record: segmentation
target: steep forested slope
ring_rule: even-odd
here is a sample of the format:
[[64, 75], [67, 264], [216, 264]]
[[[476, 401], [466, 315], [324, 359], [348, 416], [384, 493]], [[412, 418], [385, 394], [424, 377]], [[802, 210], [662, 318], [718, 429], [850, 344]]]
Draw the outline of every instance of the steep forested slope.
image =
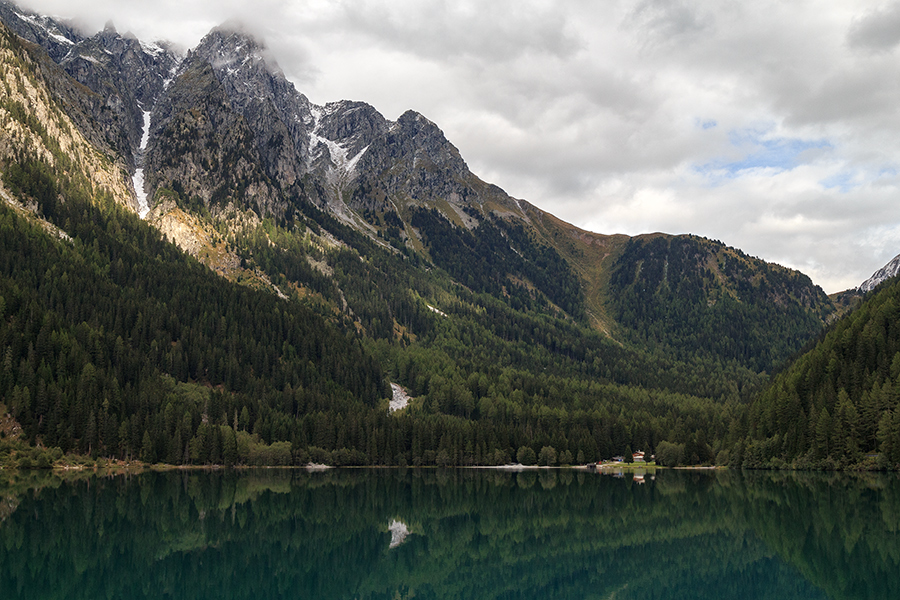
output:
[[900, 464], [900, 329], [900, 282], [891, 279], [871, 293], [859, 308], [831, 326], [817, 344], [776, 377], [772, 384], [750, 408], [747, 441], [739, 449], [744, 464], [748, 466], [845, 466], [863, 462], [866, 453], [879, 453], [878, 465], [895, 468]]
[[822, 290], [803, 274], [753, 258], [718, 242], [691, 236], [653, 236], [636, 237], [629, 242], [612, 269], [609, 294], [614, 315], [621, 326], [632, 332], [641, 342], [668, 346], [680, 356], [697, 355], [735, 361], [756, 371], [771, 371], [821, 330], [823, 319], [831, 309], [830, 302]]

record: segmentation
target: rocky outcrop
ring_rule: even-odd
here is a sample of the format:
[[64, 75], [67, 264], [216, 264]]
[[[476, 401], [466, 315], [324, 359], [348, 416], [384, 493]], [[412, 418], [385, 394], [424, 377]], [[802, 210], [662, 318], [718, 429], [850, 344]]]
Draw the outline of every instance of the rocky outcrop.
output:
[[64, 88], [72, 90], [73, 95], [79, 95], [78, 85], [64, 74], [54, 77], [47, 77], [54, 74], [44, 58], [34, 58], [35, 50], [0, 23], [0, 70], [4, 81], [15, 83], [0, 88], [0, 119], [3, 129], [0, 139], [0, 163], [11, 161], [21, 162], [22, 157], [45, 164], [58, 178], [65, 170], [65, 178], [75, 180], [95, 194], [107, 193], [120, 204], [136, 209], [135, 201], [121, 162], [113, 162], [90, 142], [73, 123], [66, 111], [67, 106], [51, 91]]
[[131, 35], [121, 36], [110, 23], [103, 31], [75, 45], [59, 63], [72, 77], [107, 100], [99, 111], [108, 111], [120, 125], [126, 146], [118, 148], [125, 157], [133, 157], [138, 151], [143, 130], [143, 111], [151, 109], [164, 90], [167, 80], [171, 78], [179, 59], [176, 54], [157, 44], [143, 44]]
[[309, 100], [286, 79], [261, 42], [236, 28], [224, 26], [212, 30], [189, 55], [194, 60], [202, 60], [210, 64], [234, 111], [243, 116], [253, 135], [256, 147], [268, 175], [285, 190], [294, 190], [305, 171], [306, 158], [309, 147], [309, 134], [314, 122]]
[[[467, 207], [483, 214], [483, 204], [490, 198], [503, 213], [524, 216], [514, 201], [497, 188], [485, 184], [472, 174], [457, 150], [434, 123], [412, 110], [393, 123], [385, 119], [373, 106], [360, 102], [343, 101], [315, 106], [286, 79], [264, 45], [239, 28], [225, 26], [212, 30], [188, 56], [178, 78], [193, 77], [200, 63], [206, 63], [221, 87], [193, 83], [192, 97], [177, 100], [182, 110], [212, 104], [201, 96], [215, 92], [216, 104], [227, 103], [233, 113], [240, 115], [254, 142], [255, 156], [272, 187], [265, 194], [277, 189], [285, 203], [267, 199], [258, 205], [267, 214], [284, 217], [292, 201], [309, 201], [335, 214], [344, 221], [365, 230], [368, 226], [355, 216], [354, 211], [392, 212], [405, 219], [405, 207], [428, 204], [443, 208], [444, 200], [454, 206], [455, 222]], [[173, 101], [163, 99], [154, 115], [154, 137], [161, 134], [165, 123], [171, 122]], [[179, 86], [174, 84], [167, 94], [180, 96]]]
[[51, 59], [56, 62], [61, 61], [72, 49], [85, 38], [71, 25], [46, 16], [40, 15], [4, 0], [0, 0], [0, 19], [19, 36], [28, 41], [45, 48]]
[[[87, 139], [105, 151], [121, 156], [130, 171], [134, 170], [143, 130], [143, 110], [150, 110], [162, 93], [182, 58], [166, 43], [143, 43], [130, 34], [120, 35], [111, 24], [94, 36], [84, 37], [72, 27], [57, 20], [35, 14], [6, 2], [0, 2], [0, 17], [17, 35], [42, 47], [50, 59], [86, 89], [75, 89], [57, 74], [46, 78], [56, 96], [84, 118], [73, 116], [73, 120]], [[49, 73], [53, 70], [46, 64], [42, 67]]]
[[270, 183], [255, 144], [253, 133], [242, 115], [233, 108], [224, 88], [209, 63], [197, 57], [192, 57], [156, 109], [145, 159], [147, 189], [158, 192], [162, 189], [171, 190], [180, 200], [182, 205], [197, 210], [205, 208], [216, 215], [231, 203], [241, 207], [250, 207], [261, 215], [275, 214], [285, 209], [279, 190]]

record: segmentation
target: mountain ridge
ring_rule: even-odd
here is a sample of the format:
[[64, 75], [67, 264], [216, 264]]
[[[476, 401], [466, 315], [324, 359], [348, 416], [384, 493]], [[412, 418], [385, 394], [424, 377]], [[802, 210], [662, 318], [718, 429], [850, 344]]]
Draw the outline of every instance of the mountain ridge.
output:
[[[317, 107], [288, 81], [262, 43], [233, 23], [214, 28], [180, 60], [161, 45], [171, 77], [151, 90], [149, 129], [144, 134], [146, 149], [131, 149], [132, 164], [140, 163], [149, 208], [170, 197], [185, 211], [208, 211], [211, 218], [202, 237], [214, 238], [215, 222], [246, 222], [274, 218], [277, 223], [309, 222], [307, 205], [325, 211], [378, 244], [402, 253], [418, 252], [435, 259], [422, 229], [424, 210], [435, 210], [452, 228], [439, 236], [445, 241], [500, 224], [520, 224], [538, 247], [545, 247], [557, 255], [567, 246], [564, 271], [578, 272], [585, 300], [569, 304], [578, 319], [590, 314], [590, 323], [611, 335], [617, 335], [616, 292], [609, 291], [611, 257], [620, 255], [627, 237], [590, 235], [615, 250], [591, 258], [600, 262], [594, 266], [579, 264], [591, 253], [584, 234], [529, 203], [511, 198], [501, 189], [477, 178], [437, 125], [415, 111], [408, 111], [391, 123], [372, 106], [362, 102], [340, 101]], [[159, 209], [150, 215], [164, 230], [175, 231], [179, 218]], [[112, 27], [86, 40], [122, 40]], [[821, 293], [803, 292], [799, 296], [815, 297], [826, 313], [834, 309]], [[521, 280], [521, 274], [495, 272], [493, 278]], [[519, 284], [538, 290], [527, 276]], [[441, 228], [440, 221], [431, 220], [428, 226]], [[197, 251], [195, 241], [184, 245]], [[125, 137], [136, 137], [130, 128]], [[551, 228], [535, 224], [554, 223]], [[730, 289], [736, 282], [723, 282]]]
[[856, 289], [859, 293], [866, 294], [874, 289], [883, 282], [900, 274], [900, 254], [888, 262], [885, 266], [878, 270], [868, 279], [859, 285]]

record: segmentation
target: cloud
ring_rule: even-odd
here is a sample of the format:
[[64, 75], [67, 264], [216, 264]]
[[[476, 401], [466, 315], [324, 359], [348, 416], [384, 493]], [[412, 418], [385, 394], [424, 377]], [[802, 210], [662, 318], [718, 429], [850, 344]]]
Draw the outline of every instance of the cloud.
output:
[[516, 3], [502, 2], [479, 2], [475, 0], [435, 0], [428, 2], [409, 0], [372, 0], [363, 3], [346, 0], [340, 3], [342, 14], [338, 24], [342, 31], [354, 30], [382, 46], [442, 61], [464, 59], [483, 61], [501, 62], [532, 53], [549, 54], [565, 57], [577, 49], [579, 44], [567, 31], [564, 13], [558, 10], [557, 3], [547, 0], [522, 0]]
[[702, 14], [698, 8], [677, 0], [644, 0], [637, 5], [631, 13], [627, 16], [625, 21], [630, 29], [642, 33], [643, 43], [648, 44], [670, 46], [680, 44], [697, 38], [713, 25], [712, 20], [708, 14]]
[[894, 2], [868, 12], [854, 21], [848, 31], [847, 40], [850, 47], [872, 51], [890, 51], [900, 43], [900, 3]]

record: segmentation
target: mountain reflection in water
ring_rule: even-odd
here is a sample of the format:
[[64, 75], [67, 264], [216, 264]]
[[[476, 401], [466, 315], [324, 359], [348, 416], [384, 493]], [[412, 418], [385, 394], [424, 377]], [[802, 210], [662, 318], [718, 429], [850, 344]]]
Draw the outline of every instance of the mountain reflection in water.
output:
[[900, 598], [900, 481], [896, 476], [661, 471], [621, 477], [566, 470], [507, 472], [483, 470], [357, 470], [308, 473], [302, 470], [192, 472], [64, 480], [36, 473], [0, 484], [0, 597], [5, 598], [400, 598], [750, 598]]

